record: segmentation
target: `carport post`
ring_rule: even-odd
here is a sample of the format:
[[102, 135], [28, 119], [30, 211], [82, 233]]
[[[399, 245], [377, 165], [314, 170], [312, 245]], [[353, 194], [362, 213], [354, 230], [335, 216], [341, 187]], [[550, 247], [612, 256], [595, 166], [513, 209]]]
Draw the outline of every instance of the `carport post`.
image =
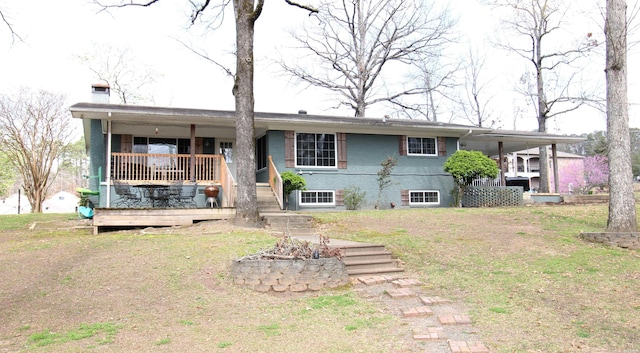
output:
[[556, 144], [552, 144], [552, 162], [553, 166], [554, 182], [554, 187], [555, 193], [559, 193], [559, 173], [558, 169], [557, 152], [557, 148]]
[[498, 149], [499, 147], [499, 158], [500, 178], [501, 186], [506, 186], [506, 178], [504, 164], [504, 157], [503, 142], [499, 140], [498, 145], [499, 143]]

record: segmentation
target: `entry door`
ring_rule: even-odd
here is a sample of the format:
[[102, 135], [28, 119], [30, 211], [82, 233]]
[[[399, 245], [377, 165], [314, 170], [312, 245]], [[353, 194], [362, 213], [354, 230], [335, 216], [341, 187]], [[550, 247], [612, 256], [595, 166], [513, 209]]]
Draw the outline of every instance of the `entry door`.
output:
[[218, 140], [218, 154], [224, 156], [225, 161], [229, 168], [235, 179], [236, 177], [236, 157], [234, 153], [235, 145], [235, 140]]

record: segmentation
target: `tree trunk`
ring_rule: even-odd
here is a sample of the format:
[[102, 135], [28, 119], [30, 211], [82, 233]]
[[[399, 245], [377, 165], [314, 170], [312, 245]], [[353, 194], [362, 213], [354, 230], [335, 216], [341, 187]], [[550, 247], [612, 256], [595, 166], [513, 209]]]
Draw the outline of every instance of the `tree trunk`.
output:
[[[537, 40], [536, 58], [537, 78], [536, 83], [537, 87], [538, 111], [538, 131], [542, 133], [546, 133], [546, 123], [548, 110], [544, 86], [544, 81], [542, 75], [542, 68], [541, 39]], [[543, 146], [539, 148], [539, 185], [538, 192], [545, 193], [549, 193], [549, 176], [548, 159], [547, 146]]]
[[254, 0], [234, 0], [234, 8], [236, 19], [236, 28], [237, 64], [235, 81], [233, 91], [235, 97], [236, 115], [236, 144], [238, 157], [237, 174], [237, 199], [235, 223], [246, 226], [260, 226], [257, 203], [254, 134], [254, 93], [253, 89], [254, 69], [254, 55], [253, 51], [254, 25], [262, 7], [262, 0], [258, 2], [258, 9], [254, 8]]
[[610, 192], [607, 231], [612, 232], [637, 232], [635, 201], [633, 188], [627, 93], [627, 53], [626, 0], [607, 0], [606, 21], [605, 25], [606, 47], [607, 114], [607, 123], [609, 142], [608, 152], [609, 168], [609, 184]]

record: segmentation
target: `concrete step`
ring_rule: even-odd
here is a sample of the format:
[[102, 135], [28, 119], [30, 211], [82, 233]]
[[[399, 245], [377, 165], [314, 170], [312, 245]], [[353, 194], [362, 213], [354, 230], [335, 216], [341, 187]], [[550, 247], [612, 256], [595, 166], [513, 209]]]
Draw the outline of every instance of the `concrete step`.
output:
[[351, 261], [355, 262], [357, 261], [374, 260], [388, 260], [392, 259], [392, 253], [386, 250], [384, 251], [364, 252], [356, 254], [344, 254], [344, 261]]
[[344, 256], [351, 256], [363, 254], [364, 256], [371, 254], [369, 253], [377, 254], [381, 253], [388, 252], [384, 246], [379, 244], [367, 244], [363, 243], [362, 245], [358, 245], [340, 246], [343, 251]]
[[378, 268], [398, 268], [397, 261], [394, 259], [372, 259], [357, 261], [351, 261], [347, 259], [343, 258], [343, 261], [348, 270], [356, 270]]

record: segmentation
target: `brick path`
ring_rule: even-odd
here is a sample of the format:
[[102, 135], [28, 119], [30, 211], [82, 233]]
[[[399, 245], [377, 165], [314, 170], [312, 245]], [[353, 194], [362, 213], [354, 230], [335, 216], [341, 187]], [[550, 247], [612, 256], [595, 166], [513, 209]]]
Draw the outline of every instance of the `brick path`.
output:
[[435, 296], [427, 296], [424, 284], [417, 280], [384, 275], [378, 276], [365, 276], [352, 279], [355, 290], [383, 303], [395, 314], [407, 322], [408, 331], [414, 341], [419, 343], [420, 352], [433, 353], [490, 353], [489, 349], [481, 342], [478, 335], [472, 325], [472, 321], [461, 306], [448, 299]]

